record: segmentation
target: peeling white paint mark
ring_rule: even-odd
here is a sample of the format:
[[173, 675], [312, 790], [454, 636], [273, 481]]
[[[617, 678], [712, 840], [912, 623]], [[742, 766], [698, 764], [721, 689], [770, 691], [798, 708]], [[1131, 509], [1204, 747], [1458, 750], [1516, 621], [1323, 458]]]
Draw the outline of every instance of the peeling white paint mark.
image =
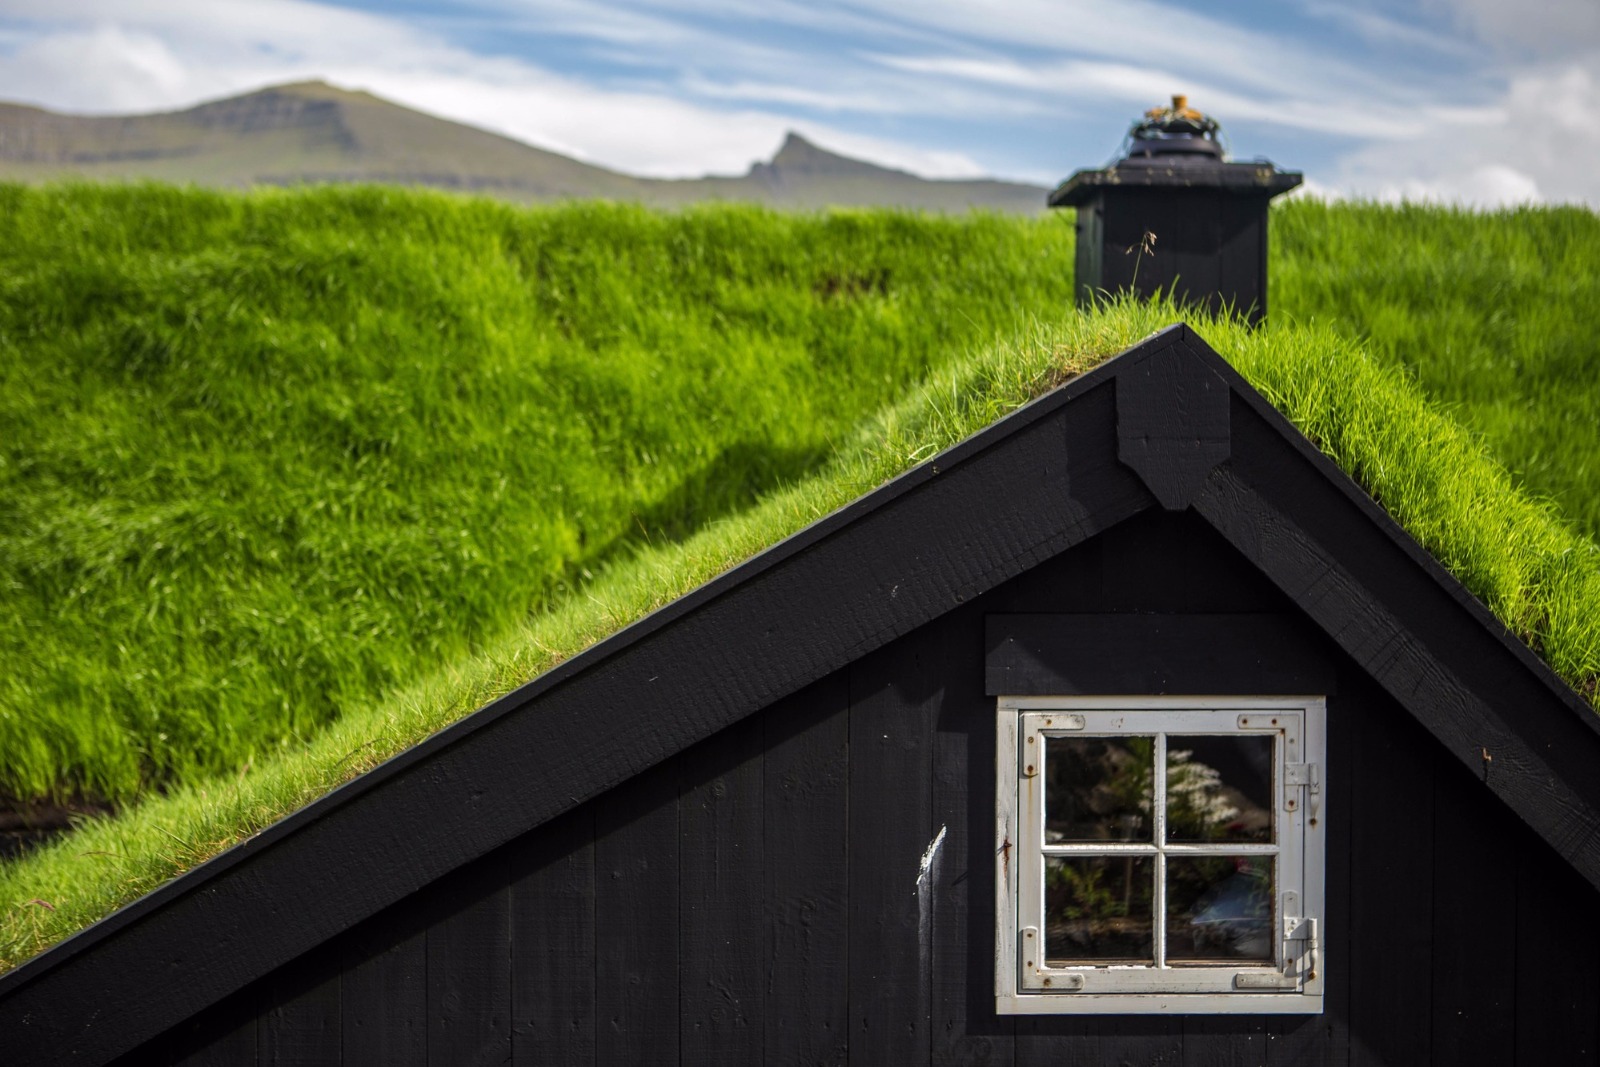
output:
[[941, 825], [940, 829], [930, 842], [922, 856], [914, 890], [918, 913], [918, 934], [919, 964], [917, 975], [919, 984], [924, 990], [931, 977], [932, 956], [931, 927], [932, 892], [924, 891], [930, 886], [930, 877], [936, 871], [941, 846], [947, 834], [947, 825]]
[[947, 826], [942, 824], [939, 830], [926, 849], [921, 859], [916, 884], [916, 892], [920, 893], [937, 857], [938, 852], [947, 833]]

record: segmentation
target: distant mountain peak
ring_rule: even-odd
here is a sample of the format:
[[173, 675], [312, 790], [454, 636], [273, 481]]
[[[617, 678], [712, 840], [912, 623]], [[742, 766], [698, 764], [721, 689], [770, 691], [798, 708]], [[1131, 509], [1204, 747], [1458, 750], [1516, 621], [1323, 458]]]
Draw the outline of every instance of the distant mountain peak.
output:
[[754, 165], [752, 175], [781, 180], [803, 176], [864, 177], [910, 177], [908, 173], [835, 153], [818, 146], [793, 130], [787, 132], [780, 148], [769, 163]]

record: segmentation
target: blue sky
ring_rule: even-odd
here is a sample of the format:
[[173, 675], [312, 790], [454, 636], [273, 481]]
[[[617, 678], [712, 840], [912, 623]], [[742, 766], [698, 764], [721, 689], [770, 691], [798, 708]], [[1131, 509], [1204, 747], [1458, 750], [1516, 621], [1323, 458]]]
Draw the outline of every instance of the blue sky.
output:
[[926, 0], [917, 1], [555, 0], [534, 3], [316, 2], [312, 0], [0, 0], [0, 97], [71, 111], [105, 113], [170, 109], [283, 81], [319, 77], [624, 171], [661, 176], [736, 173], [771, 155], [790, 128], [829, 148], [933, 176], [997, 175], [1052, 185], [1076, 168], [1106, 163], [1135, 115], [1178, 91], [1221, 120], [1237, 158], [1269, 157], [1325, 194], [1446, 199], [1488, 205], [1534, 200], [1600, 203], [1600, 3], [1595, 0], [1248, 0], [1231, 4], [1129, 0]]

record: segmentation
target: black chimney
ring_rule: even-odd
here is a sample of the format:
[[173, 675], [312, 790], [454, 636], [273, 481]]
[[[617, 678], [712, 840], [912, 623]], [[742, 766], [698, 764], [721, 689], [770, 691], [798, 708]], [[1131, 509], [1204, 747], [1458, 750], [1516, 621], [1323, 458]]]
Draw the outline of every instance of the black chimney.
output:
[[1302, 174], [1277, 170], [1271, 162], [1228, 163], [1217, 137], [1220, 127], [1214, 119], [1188, 107], [1186, 96], [1174, 95], [1171, 108], [1153, 108], [1131, 128], [1124, 157], [1107, 169], [1078, 171], [1049, 196], [1049, 206], [1077, 208], [1076, 287], [1079, 306], [1089, 304], [1098, 293], [1130, 290], [1145, 296], [1174, 289], [1177, 298], [1216, 310], [1227, 303], [1257, 324], [1265, 317], [1267, 304], [1267, 210], [1269, 199], [1301, 184]]

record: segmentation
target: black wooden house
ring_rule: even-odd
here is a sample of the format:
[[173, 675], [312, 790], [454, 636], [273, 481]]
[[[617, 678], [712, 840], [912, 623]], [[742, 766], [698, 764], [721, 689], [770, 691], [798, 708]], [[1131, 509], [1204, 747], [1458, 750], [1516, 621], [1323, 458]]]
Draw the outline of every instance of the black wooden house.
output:
[[1593, 711], [1193, 333], [1178, 326], [1105, 363], [0, 979], [0, 1060], [7, 1064], [113, 1062], [382, 1064], [583, 1063], [1569, 1064], [1595, 1062], [1600, 1044], [1600, 726]]

